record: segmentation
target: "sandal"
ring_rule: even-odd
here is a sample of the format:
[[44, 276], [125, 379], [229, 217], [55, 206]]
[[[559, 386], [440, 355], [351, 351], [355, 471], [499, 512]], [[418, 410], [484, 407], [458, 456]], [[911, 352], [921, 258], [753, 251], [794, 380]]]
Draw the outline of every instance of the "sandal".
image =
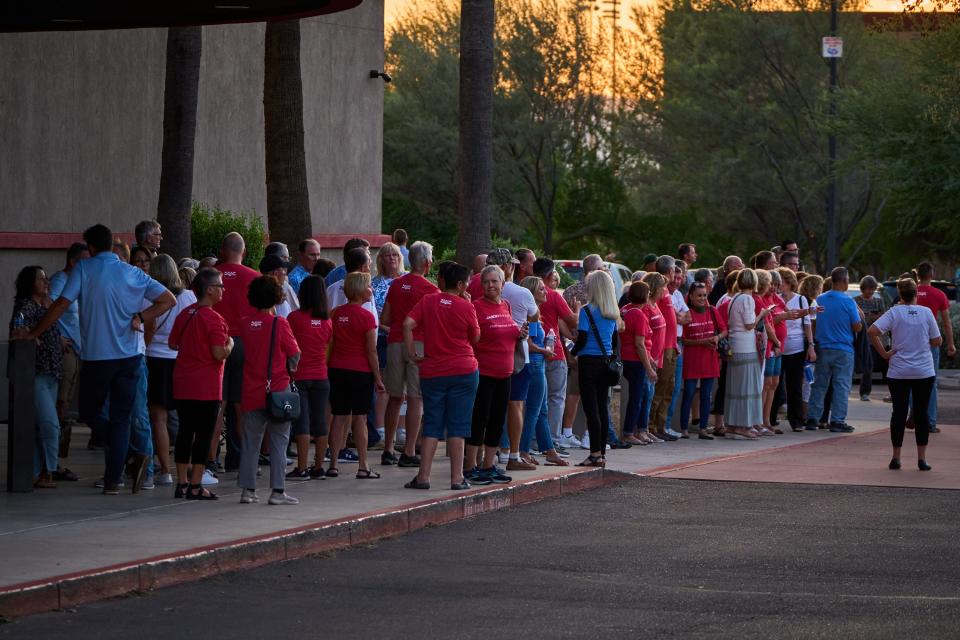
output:
[[181, 499], [185, 497], [189, 484], [187, 483], [177, 483], [175, 490], [174, 499]]
[[590, 455], [587, 459], [577, 464], [576, 466], [587, 467], [604, 467], [604, 461], [602, 456], [598, 456]]
[[[203, 501], [218, 500], [218, 495], [202, 487], [202, 485], [189, 485], [189, 489], [185, 496], [187, 500], [199, 500]], [[197, 494], [193, 492], [197, 490]]]
[[332, 466], [325, 472], [325, 477], [330, 478], [336, 478], [339, 476], [338, 467]]
[[557, 455], [556, 457], [546, 457], [545, 462], [545, 466], [569, 466], [569, 462], [561, 458]]
[[369, 469], [358, 469], [356, 475], [356, 479], [378, 479], [382, 476], [379, 473], [368, 468]]
[[419, 481], [419, 476], [415, 476], [412, 480], [404, 484], [404, 488], [411, 489], [430, 490], [430, 482], [423, 482]]

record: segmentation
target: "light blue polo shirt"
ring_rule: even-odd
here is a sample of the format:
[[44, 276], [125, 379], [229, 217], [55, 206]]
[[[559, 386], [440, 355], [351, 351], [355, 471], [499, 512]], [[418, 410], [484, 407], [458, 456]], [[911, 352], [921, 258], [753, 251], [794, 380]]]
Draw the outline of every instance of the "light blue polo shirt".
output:
[[826, 310], [816, 314], [816, 340], [820, 348], [838, 350], [853, 353], [855, 335], [850, 325], [860, 322], [860, 318], [856, 304], [846, 293], [831, 290], [819, 296], [815, 302]]
[[137, 334], [131, 326], [132, 318], [144, 307], [144, 300], [155, 300], [166, 291], [165, 287], [134, 266], [121, 262], [114, 253], [107, 251], [77, 263], [61, 293], [61, 297], [79, 304], [79, 323], [83, 340], [80, 359], [92, 361], [122, 359], [139, 355]]
[[[70, 303], [68, 308], [58, 320], [58, 325], [62, 334], [68, 338], [74, 345], [74, 351], [79, 355], [82, 345], [79, 318], [78, 304], [75, 300]], [[65, 286], [68, 280], [69, 274], [63, 271], [59, 271], [49, 278], [50, 294], [51, 299], [55, 301], [60, 297]]]
[[[617, 331], [617, 322], [603, 317], [596, 306], [591, 304], [581, 308], [578, 323], [578, 331], [585, 331], [587, 338], [585, 345], [577, 354], [596, 356], [611, 355], [613, 333]], [[592, 316], [603, 344], [598, 343], [591, 327], [587, 313], [588, 308]]]

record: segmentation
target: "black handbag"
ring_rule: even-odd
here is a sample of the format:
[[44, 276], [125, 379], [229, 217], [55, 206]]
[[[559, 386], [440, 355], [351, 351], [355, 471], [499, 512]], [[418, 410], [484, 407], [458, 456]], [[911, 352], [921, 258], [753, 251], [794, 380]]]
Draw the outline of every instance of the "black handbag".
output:
[[591, 312], [588, 307], [584, 307], [588, 317], [594, 337], [603, 353], [604, 373], [603, 380], [606, 385], [612, 387], [619, 384], [623, 371], [623, 365], [618, 354], [607, 354], [607, 353], [594, 320]]
[[[727, 361], [732, 358], [732, 350], [728, 337], [722, 337], [718, 339], [717, 351], [721, 360]], [[711, 313], [711, 317], [714, 327], [714, 335], [720, 335], [719, 325], [717, 321], [716, 311], [715, 307], [709, 306]]]
[[299, 418], [301, 409], [300, 402], [300, 397], [295, 384], [291, 378], [289, 391], [271, 392], [272, 358], [276, 335], [278, 318], [275, 316], [272, 323], [270, 345], [268, 353], [266, 389], [266, 407], [265, 411], [270, 421], [275, 422], [289, 422]]

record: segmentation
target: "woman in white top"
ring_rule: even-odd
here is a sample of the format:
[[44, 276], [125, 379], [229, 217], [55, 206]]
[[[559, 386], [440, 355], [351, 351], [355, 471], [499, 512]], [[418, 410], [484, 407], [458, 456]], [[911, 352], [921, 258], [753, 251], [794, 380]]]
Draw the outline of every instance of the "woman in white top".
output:
[[170, 444], [167, 428], [168, 412], [173, 409], [173, 370], [178, 352], [169, 348], [168, 341], [170, 332], [179, 313], [184, 309], [197, 302], [195, 294], [189, 289], [183, 287], [176, 264], [170, 255], [159, 254], [150, 261], [149, 275], [162, 284], [176, 296], [176, 305], [164, 314], [147, 323], [145, 330], [147, 371], [148, 375], [147, 397], [154, 447], [161, 468], [155, 484], [162, 485], [173, 484], [169, 455]]
[[738, 292], [730, 302], [728, 314], [728, 328], [732, 357], [728, 360], [724, 408], [724, 415], [728, 431], [737, 436], [749, 439], [757, 439], [758, 435], [752, 427], [763, 423], [762, 397], [763, 381], [763, 360], [765, 353], [758, 353], [756, 333], [756, 328], [761, 325], [771, 308], [764, 308], [757, 315], [753, 295], [758, 279], [753, 269], [742, 269], [737, 278]]
[[815, 362], [816, 356], [812, 335], [810, 314], [812, 309], [805, 297], [797, 293], [798, 281], [795, 273], [789, 268], [781, 267], [777, 270], [781, 280], [780, 293], [785, 303], [787, 311], [796, 313], [798, 318], [785, 320], [787, 332], [782, 351], [782, 373], [786, 395], [788, 421], [794, 433], [803, 430], [804, 415], [802, 394], [804, 377], [804, 368], [806, 361]]
[[[931, 349], [940, 347], [942, 340], [938, 325], [931, 311], [926, 307], [916, 304], [917, 285], [914, 280], [907, 278], [898, 281], [897, 286], [901, 302], [884, 313], [867, 331], [876, 352], [889, 362], [887, 381], [893, 402], [890, 425], [893, 454], [889, 469], [901, 469], [900, 457], [911, 396], [918, 457], [918, 467], [922, 472], [932, 469], [925, 459], [929, 431], [928, 406], [936, 375]], [[888, 330], [891, 334], [891, 348], [887, 351], [880, 337]]]

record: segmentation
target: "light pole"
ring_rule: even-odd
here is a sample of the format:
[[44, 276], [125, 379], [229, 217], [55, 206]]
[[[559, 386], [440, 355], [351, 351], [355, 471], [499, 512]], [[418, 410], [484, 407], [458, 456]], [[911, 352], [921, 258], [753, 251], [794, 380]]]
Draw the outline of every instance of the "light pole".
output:
[[[832, 126], [836, 113], [836, 100], [838, 61], [839, 55], [829, 55], [829, 117], [831, 128], [828, 139], [828, 179], [826, 205], [826, 266], [829, 270], [837, 266], [838, 254], [837, 238], [836, 197], [836, 177], [835, 173], [836, 153], [836, 138]], [[837, 0], [831, 0], [830, 25], [830, 36], [835, 38], [837, 34], [838, 8]]]

